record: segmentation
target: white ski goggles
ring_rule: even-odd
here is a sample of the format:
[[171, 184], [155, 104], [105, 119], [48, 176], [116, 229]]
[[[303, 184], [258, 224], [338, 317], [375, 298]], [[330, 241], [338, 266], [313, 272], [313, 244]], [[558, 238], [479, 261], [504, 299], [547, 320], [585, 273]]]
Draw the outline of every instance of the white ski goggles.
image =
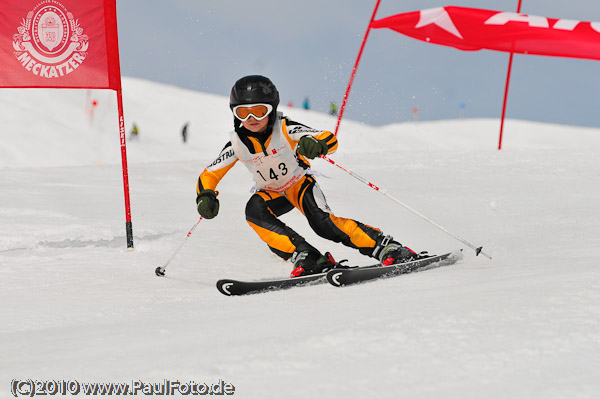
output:
[[262, 120], [268, 116], [272, 112], [273, 108], [270, 104], [258, 103], [260, 104], [247, 104], [235, 106], [232, 110], [234, 116], [242, 122], [248, 120], [252, 116], [257, 120]]

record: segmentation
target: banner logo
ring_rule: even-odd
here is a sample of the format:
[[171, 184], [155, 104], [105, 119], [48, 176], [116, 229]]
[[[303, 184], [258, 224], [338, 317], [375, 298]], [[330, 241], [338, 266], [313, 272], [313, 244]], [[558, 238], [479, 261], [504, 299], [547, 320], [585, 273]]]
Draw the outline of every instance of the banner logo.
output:
[[23, 68], [37, 76], [50, 79], [63, 77], [75, 71], [84, 61], [87, 55], [89, 37], [83, 34], [83, 29], [74, 17], [62, 4], [55, 0], [43, 0], [22, 19], [21, 25], [17, 29], [17, 34], [13, 35], [13, 43], [14, 53]]

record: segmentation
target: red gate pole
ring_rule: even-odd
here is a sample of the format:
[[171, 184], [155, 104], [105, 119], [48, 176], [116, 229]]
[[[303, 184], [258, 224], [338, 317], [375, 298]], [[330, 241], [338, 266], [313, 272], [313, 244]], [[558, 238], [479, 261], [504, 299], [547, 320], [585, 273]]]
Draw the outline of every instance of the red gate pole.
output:
[[124, 190], [126, 224], [126, 231], [127, 247], [130, 251], [134, 249], [132, 223], [131, 218], [130, 199], [129, 190], [128, 173], [126, 149], [126, 138], [124, 117], [122, 95], [122, 89], [117, 89], [117, 97], [119, 120], [120, 143], [121, 149], [122, 166]]
[[[501, 150], [502, 146], [503, 131], [506, 109], [508, 92], [512, 67], [513, 58], [514, 52], [510, 52], [509, 61], [507, 72], [507, 77], [506, 79], [502, 111], [499, 138], [498, 150]], [[519, 0], [517, 9], [517, 13], [520, 13], [522, 0]]]
[[376, 4], [364, 37], [354, 66], [351, 75], [344, 97], [340, 110], [334, 134], [337, 137], [338, 131], [345, 108], [349, 94], [363, 51], [369, 34], [371, 29], [371, 25], [374, 19], [381, 1], [382, 0], [377, 0]]
[[499, 138], [498, 150], [501, 150], [502, 146], [503, 131], [506, 109], [508, 92], [511, 72], [513, 59], [513, 53], [511, 52], [509, 57], [509, 61], [506, 80], [505, 87], [501, 120]]

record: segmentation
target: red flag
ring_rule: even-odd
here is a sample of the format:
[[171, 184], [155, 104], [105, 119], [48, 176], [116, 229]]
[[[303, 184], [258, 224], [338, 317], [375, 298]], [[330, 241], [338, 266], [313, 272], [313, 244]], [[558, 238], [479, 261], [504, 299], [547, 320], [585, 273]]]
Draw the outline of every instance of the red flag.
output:
[[116, 16], [116, 0], [3, 0], [0, 9], [0, 87], [73, 88], [121, 89]]
[[72, 88], [111, 89], [116, 91], [121, 145], [125, 202], [127, 247], [133, 249], [133, 237], [130, 206], [121, 82], [118, 45], [116, 10], [116, 0], [3, 0], [0, 9], [0, 88]]
[[372, 22], [371, 28], [388, 28], [411, 37], [428, 42], [457, 48], [463, 50], [478, 50], [485, 49], [527, 54], [579, 58], [600, 60], [600, 23], [561, 19], [481, 9], [448, 6], [395, 15]]

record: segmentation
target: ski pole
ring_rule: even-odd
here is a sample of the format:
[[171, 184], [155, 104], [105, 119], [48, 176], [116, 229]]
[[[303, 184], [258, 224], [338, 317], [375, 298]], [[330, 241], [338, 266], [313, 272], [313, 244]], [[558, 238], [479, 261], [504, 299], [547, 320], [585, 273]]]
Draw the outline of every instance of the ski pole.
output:
[[338, 167], [358, 180], [384, 195], [418, 216], [422, 218], [439, 229], [448, 234], [469, 247], [475, 250], [476, 255], [477, 257], [480, 253], [489, 259], [493, 259], [489, 255], [482, 251], [483, 246], [477, 247], [469, 242], [453, 233], [416, 210], [387, 193], [385, 189], [382, 189], [364, 178], [338, 164], [325, 155], [321, 155], [320, 157], [331, 164]]
[[189, 231], [183, 241], [171, 256], [163, 266], [160, 266], [155, 269], [155, 272], [157, 276], [164, 276], [166, 268], [176, 255], [181, 249], [187, 240], [198, 225], [203, 218], [201, 216], [198, 221], [195, 224]]

